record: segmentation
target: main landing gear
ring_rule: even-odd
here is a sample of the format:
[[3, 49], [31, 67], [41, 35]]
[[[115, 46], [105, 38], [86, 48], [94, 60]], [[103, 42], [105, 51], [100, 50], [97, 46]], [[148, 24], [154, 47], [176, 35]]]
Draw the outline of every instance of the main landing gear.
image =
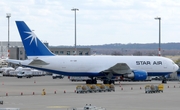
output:
[[167, 80], [165, 76], [163, 76], [162, 79], [162, 83], [166, 84], [167, 82]]
[[97, 79], [92, 77], [91, 79], [87, 80], [86, 79], [86, 84], [97, 84]]
[[103, 80], [103, 84], [114, 84], [115, 83], [114, 80]]
[[[88, 80], [86, 80], [86, 84], [97, 84], [97, 79], [96, 78], [92, 78]], [[114, 80], [112, 80], [104, 79], [103, 82], [103, 84], [114, 84], [115, 83]]]

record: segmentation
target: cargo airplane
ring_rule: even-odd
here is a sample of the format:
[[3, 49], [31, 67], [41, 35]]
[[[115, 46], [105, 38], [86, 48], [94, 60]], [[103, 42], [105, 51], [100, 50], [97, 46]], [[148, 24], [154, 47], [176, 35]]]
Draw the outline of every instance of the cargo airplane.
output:
[[179, 67], [170, 59], [164, 57], [158, 56], [77, 56], [79, 55], [71, 56], [59, 56], [52, 53], [38, 38], [32, 30], [28, 27], [24, 21], [16, 21], [16, 24], [27, 55], [28, 59], [26, 60], [17, 60], [9, 59], [8, 62], [9, 62], [36, 69], [49, 72], [63, 75], [68, 76], [87, 76], [91, 78], [91, 79], [86, 81], [87, 84], [94, 84], [98, 83], [96, 78], [100, 78], [104, 79], [103, 83], [106, 84], [110, 83], [114, 83], [113, 78], [117, 76], [122, 76], [120, 77], [128, 78], [134, 80], [144, 80], [149, 76], [164, 76], [169, 74], [178, 70]]

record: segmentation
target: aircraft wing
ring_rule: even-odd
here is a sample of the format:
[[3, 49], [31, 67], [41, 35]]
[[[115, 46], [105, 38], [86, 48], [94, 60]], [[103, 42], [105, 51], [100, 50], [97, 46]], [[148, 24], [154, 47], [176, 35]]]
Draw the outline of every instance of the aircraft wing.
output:
[[125, 63], [117, 63], [117, 64], [113, 66], [108, 69], [103, 71], [103, 73], [107, 73], [118, 74], [122, 74], [122, 75], [126, 74], [130, 74], [132, 71], [129, 66]]

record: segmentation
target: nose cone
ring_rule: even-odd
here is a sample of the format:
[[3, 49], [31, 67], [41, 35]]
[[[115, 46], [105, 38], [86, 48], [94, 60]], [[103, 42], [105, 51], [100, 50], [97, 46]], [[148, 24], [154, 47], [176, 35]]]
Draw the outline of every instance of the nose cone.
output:
[[174, 70], [176, 71], [180, 68], [179, 67], [176, 63], [174, 66]]

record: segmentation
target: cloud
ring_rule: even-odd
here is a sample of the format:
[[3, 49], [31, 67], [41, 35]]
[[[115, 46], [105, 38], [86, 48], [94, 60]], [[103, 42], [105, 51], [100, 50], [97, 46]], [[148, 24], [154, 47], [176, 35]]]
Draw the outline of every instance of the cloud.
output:
[[75, 0], [68, 0], [64, 1], [60, 0], [26, 0], [28, 1], [20, 0], [0, 0], [0, 21], [1, 25], [0, 28], [0, 32], [2, 35], [1, 40], [7, 40], [7, 22], [6, 13], [11, 13], [10, 24], [10, 40], [15, 41], [20, 41], [19, 33], [14, 22], [16, 20], [22, 20], [26, 22], [31, 29], [35, 30], [36, 35], [42, 40], [50, 43], [50, 45], [74, 45], [74, 12], [70, 10], [73, 8], [77, 8], [80, 10], [76, 12], [77, 31], [77, 45], [93, 45], [97, 44], [120, 43], [145, 43], [158, 42], [158, 21], [154, 19], [157, 15], [162, 18], [161, 23], [162, 38], [162, 42], [175, 42], [180, 41], [179, 34], [180, 36], [179, 28], [180, 20], [179, 22], [180, 14], [180, 1], [176, 0], [136, 0]]

